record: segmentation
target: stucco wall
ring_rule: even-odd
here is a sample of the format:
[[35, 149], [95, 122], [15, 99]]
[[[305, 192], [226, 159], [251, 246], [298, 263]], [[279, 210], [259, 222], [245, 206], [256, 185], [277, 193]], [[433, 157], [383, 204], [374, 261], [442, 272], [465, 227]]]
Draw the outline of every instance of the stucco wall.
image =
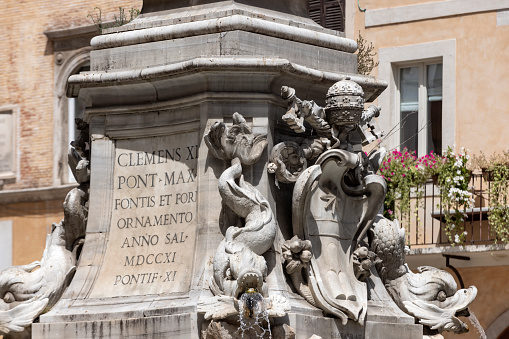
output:
[[[470, 149], [473, 154], [481, 150], [488, 153], [507, 149], [509, 142], [509, 134], [505, 132], [505, 127], [509, 122], [509, 98], [506, 94], [507, 88], [504, 84], [509, 75], [509, 67], [506, 67], [506, 60], [509, 55], [509, 47], [507, 43], [509, 36], [509, 26], [497, 26], [497, 11], [462, 15], [430, 20], [426, 20], [364, 28], [365, 14], [359, 11], [356, 5], [350, 2], [347, 8], [347, 24], [350, 28], [347, 32], [347, 36], [357, 38], [359, 31], [367, 41], [372, 42], [377, 49], [390, 47], [403, 46], [445, 40], [456, 39], [456, 126], [455, 145]], [[361, 2], [361, 7], [371, 10], [404, 4], [424, 3], [426, 1], [401, 1], [379, 2], [372, 0]], [[379, 70], [375, 69], [371, 74], [377, 76]], [[392, 113], [385, 110], [382, 115]]]
[[52, 223], [58, 223], [63, 217], [63, 208], [62, 210], [63, 201], [59, 200], [51, 200], [42, 202], [28, 203], [17, 203], [0, 205], [0, 221], [8, 220], [12, 220], [12, 253], [13, 265], [24, 265], [41, 259], [45, 245], [46, 235], [51, 231]]

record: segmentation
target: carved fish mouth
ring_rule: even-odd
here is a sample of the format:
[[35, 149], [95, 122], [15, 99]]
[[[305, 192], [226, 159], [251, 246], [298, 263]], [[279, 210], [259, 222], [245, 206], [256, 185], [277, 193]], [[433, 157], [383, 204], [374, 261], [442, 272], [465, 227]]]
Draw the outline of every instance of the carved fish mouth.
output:
[[469, 331], [468, 325], [458, 318], [461, 317], [469, 317], [470, 313], [468, 307], [473, 301], [477, 295], [477, 291], [476, 287], [472, 286], [467, 289], [460, 289], [452, 296], [446, 301], [449, 305], [444, 308], [450, 308], [454, 310], [454, 318], [452, 322], [457, 324], [449, 329], [458, 334], [465, 333]]
[[455, 316], [456, 317], [468, 317], [470, 316], [470, 312], [469, 312], [468, 308], [467, 308], [460, 310], [456, 311]]
[[262, 273], [258, 270], [254, 268], [250, 268], [242, 271], [237, 279], [237, 287], [236, 291], [235, 296], [238, 297], [243, 293], [250, 289], [254, 289], [258, 291], [262, 291], [263, 285], [263, 277]]

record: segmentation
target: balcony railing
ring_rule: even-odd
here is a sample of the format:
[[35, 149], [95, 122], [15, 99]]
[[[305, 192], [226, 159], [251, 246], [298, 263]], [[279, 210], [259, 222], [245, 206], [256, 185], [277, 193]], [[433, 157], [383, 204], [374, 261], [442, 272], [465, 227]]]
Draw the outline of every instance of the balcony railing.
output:
[[[421, 247], [447, 245], [451, 244], [445, 232], [445, 222], [444, 214], [447, 212], [442, 205], [440, 197], [440, 187], [430, 181], [425, 186], [424, 196], [419, 199], [414, 195], [411, 196], [411, 210], [407, 219], [401, 221], [401, 226], [406, 228], [407, 243], [413, 247]], [[481, 174], [472, 174], [470, 183], [471, 191], [475, 200], [473, 208], [464, 209], [463, 222], [464, 229], [467, 233], [465, 241], [461, 244], [470, 245], [492, 244], [495, 239], [495, 236], [492, 231], [488, 219], [488, 214], [490, 210], [490, 181], [485, 180]]]

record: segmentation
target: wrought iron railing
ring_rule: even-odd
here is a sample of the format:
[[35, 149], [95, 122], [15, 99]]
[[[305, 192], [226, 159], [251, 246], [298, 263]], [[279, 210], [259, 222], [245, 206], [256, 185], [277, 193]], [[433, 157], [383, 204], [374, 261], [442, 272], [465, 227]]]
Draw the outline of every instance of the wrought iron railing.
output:
[[[406, 228], [407, 243], [413, 247], [417, 246], [444, 245], [450, 245], [451, 243], [445, 232], [445, 220], [444, 216], [447, 212], [442, 205], [440, 195], [440, 187], [431, 181], [424, 186], [424, 196], [417, 198], [417, 195], [411, 195], [411, 208], [408, 218], [404, 218], [401, 222], [401, 226]], [[465, 241], [461, 244], [468, 245], [492, 244], [495, 238], [488, 221], [488, 216], [490, 209], [490, 181], [484, 179], [482, 174], [472, 174], [470, 185], [474, 200], [474, 207], [463, 209], [463, 228], [467, 233]]]

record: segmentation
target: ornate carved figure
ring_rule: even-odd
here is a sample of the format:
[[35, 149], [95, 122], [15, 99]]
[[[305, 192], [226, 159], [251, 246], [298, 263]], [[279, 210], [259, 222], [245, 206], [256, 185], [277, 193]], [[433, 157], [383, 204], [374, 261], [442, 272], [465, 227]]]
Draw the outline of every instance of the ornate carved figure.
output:
[[418, 268], [418, 273], [413, 273], [405, 263], [404, 243], [405, 231], [399, 227], [398, 222], [393, 222], [378, 214], [372, 230], [373, 237], [372, 249], [381, 260], [377, 265], [377, 270], [389, 293], [397, 305], [406, 313], [416, 318], [419, 323], [439, 332], [446, 331], [461, 333], [468, 331], [468, 326], [457, 317], [470, 315], [467, 308], [476, 297], [477, 290], [474, 286], [458, 290], [455, 280], [448, 272], [427, 266]]
[[304, 297], [311, 305], [316, 306], [314, 299], [309, 288], [309, 283], [308, 279], [309, 271], [309, 265], [312, 255], [311, 249], [312, 249], [311, 241], [307, 240], [304, 241], [295, 236], [291, 239], [286, 241], [282, 246], [282, 253], [287, 265], [286, 266], [286, 272], [290, 275], [292, 282], [298, 293]]
[[216, 122], [211, 127], [209, 132], [205, 137], [206, 144], [211, 152], [216, 158], [224, 160], [231, 160], [235, 158], [239, 158], [240, 162], [245, 165], [251, 165], [257, 162], [267, 144], [267, 135], [253, 134], [242, 115], [237, 112], [233, 114], [233, 125], [228, 127], [222, 122]]
[[317, 137], [309, 137], [302, 142], [285, 141], [276, 145], [271, 152], [269, 172], [274, 173], [277, 180], [286, 183], [294, 183], [292, 205], [292, 220], [294, 237], [282, 244], [283, 256], [286, 261], [286, 269], [297, 292], [309, 303], [341, 319], [344, 325], [350, 319], [363, 324], [367, 306], [367, 288], [365, 282], [375, 266], [386, 288], [398, 307], [432, 330], [446, 330], [462, 333], [468, 328], [457, 317], [468, 313], [466, 309], [476, 296], [476, 287], [458, 291], [452, 276], [444, 271], [429, 267], [420, 268], [418, 274], [412, 273], [404, 263], [404, 230], [400, 230], [397, 224], [377, 216], [382, 205], [386, 190], [385, 180], [376, 174], [385, 155], [384, 148], [374, 150], [368, 155], [363, 152], [361, 146], [368, 144], [381, 136], [373, 119], [380, 115], [380, 107], [372, 105], [364, 111], [363, 89], [357, 84], [347, 78], [330, 87], [326, 95], [326, 104], [324, 109], [315, 103], [297, 98], [294, 88], [283, 86], [282, 97], [288, 101], [288, 111], [281, 117], [296, 133], [302, 133], [310, 126], [316, 133]]
[[[361, 152], [361, 145], [367, 145], [383, 135], [372, 118], [379, 117], [381, 107], [372, 105], [364, 111], [363, 89], [348, 77], [331, 86], [326, 95], [326, 105], [323, 109], [313, 101], [302, 100], [297, 97], [293, 88], [283, 85], [281, 92], [282, 98], [287, 100], [288, 104], [287, 112], [281, 117], [296, 133], [302, 133], [306, 131], [305, 121], [316, 133], [317, 137], [306, 139], [299, 145], [291, 141], [286, 141], [275, 146], [271, 153], [270, 163], [268, 169], [269, 173], [275, 173], [277, 180], [286, 183], [294, 183], [307, 165], [306, 161], [315, 161], [324, 150], [337, 148], [354, 152]], [[371, 156], [375, 156], [380, 150], [375, 150]], [[288, 157], [289, 149], [294, 157]]]
[[[74, 275], [77, 259], [85, 234], [88, 211], [87, 203], [88, 199], [88, 189], [90, 176], [89, 161], [84, 155], [89, 153], [82, 148], [77, 149], [71, 148], [69, 152], [69, 164], [74, 175], [80, 186], [72, 190], [68, 193], [64, 202], [64, 218], [59, 224], [53, 224], [51, 233], [47, 236], [46, 245], [42, 259], [27, 265], [10, 267], [0, 272], [0, 330], [0, 334], [7, 334], [11, 332], [21, 332], [32, 323], [34, 319], [43, 313], [50, 310], [58, 301]], [[80, 136], [78, 140], [88, 140], [88, 134]], [[81, 128], [82, 134], [89, 129]], [[16, 303], [15, 307], [9, 308]]]
[[[310, 262], [308, 285], [315, 304], [326, 312], [340, 318], [345, 325], [348, 319], [363, 323], [367, 305], [367, 289], [365, 283], [359, 280], [367, 277], [371, 263], [363, 262], [369, 260], [369, 250], [364, 257], [358, 244], [363, 243], [368, 229], [382, 204], [386, 188], [383, 178], [373, 174], [364, 174], [361, 155], [343, 150], [329, 150], [320, 156], [314, 165], [305, 170], [296, 182], [293, 194], [293, 231], [298, 237], [310, 241], [313, 255]], [[304, 293], [304, 298], [308, 299]]]
[[243, 117], [235, 112], [233, 126], [228, 128], [221, 122], [215, 123], [211, 128], [209, 134], [205, 136], [206, 143], [213, 155], [220, 159], [231, 160], [231, 166], [220, 175], [218, 186], [223, 205], [220, 220], [220, 226], [225, 236], [217, 248], [213, 262], [214, 273], [209, 285], [216, 298], [204, 301], [199, 308], [205, 312], [205, 319], [210, 320], [224, 319], [232, 315], [244, 312], [240, 308], [238, 298], [247, 292], [252, 293], [260, 293], [266, 300], [268, 317], [283, 317], [289, 309], [288, 301], [283, 296], [268, 296], [268, 288], [264, 284], [267, 274], [267, 265], [263, 255], [273, 244], [276, 233], [277, 225], [271, 209], [268, 202], [257, 189], [244, 180], [242, 173], [242, 165], [254, 164], [260, 157], [266, 144], [266, 135], [253, 136]]
[[231, 160], [231, 166], [223, 172], [219, 179], [218, 187], [223, 203], [222, 217], [220, 222], [225, 232], [225, 237], [217, 249], [213, 264], [214, 268], [214, 275], [210, 285], [214, 294], [235, 297], [249, 288], [255, 288], [265, 294], [263, 283], [267, 274], [266, 261], [261, 255], [271, 247], [275, 236], [276, 224], [267, 200], [252, 186], [244, 180], [242, 173], [242, 164], [249, 165], [258, 161], [266, 145], [266, 135], [254, 135], [243, 116], [238, 113], [233, 113], [233, 126], [228, 127], [222, 122], [216, 122], [205, 137], [206, 144], [213, 155], [219, 159]]
[[219, 190], [224, 204], [223, 208], [228, 209], [243, 219], [244, 227], [239, 227], [232, 225], [227, 228], [224, 240], [220, 243], [213, 261], [214, 271], [214, 276], [211, 282], [211, 289], [217, 295], [225, 295], [236, 297], [249, 288], [255, 288], [267, 297], [267, 292], [263, 284], [267, 274], [267, 269], [265, 260], [261, 255], [271, 247], [276, 233], [276, 223], [271, 210], [267, 201], [257, 190], [243, 179], [241, 161], [237, 158], [232, 161], [232, 166], [225, 170], [219, 179]]

